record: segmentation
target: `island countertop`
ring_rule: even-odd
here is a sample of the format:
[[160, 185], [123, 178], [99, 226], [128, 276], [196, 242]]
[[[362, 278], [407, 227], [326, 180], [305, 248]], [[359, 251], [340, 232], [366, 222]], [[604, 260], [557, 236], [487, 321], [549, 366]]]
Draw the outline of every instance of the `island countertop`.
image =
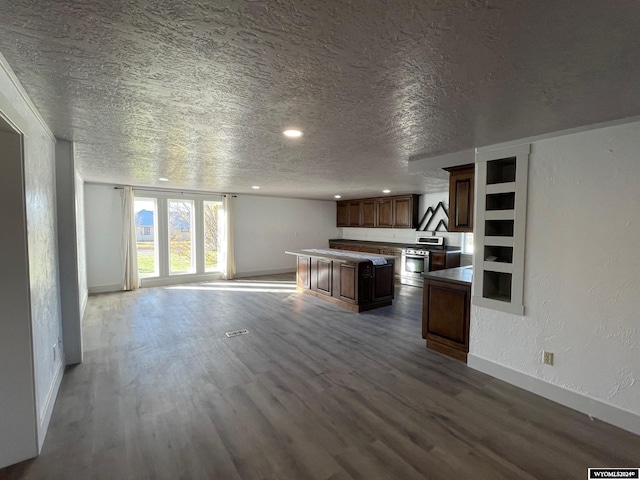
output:
[[285, 253], [293, 255], [310, 257], [325, 258], [337, 261], [349, 262], [354, 263], [375, 259], [384, 259], [387, 263], [395, 258], [395, 256], [366, 253], [355, 252], [335, 249], [325, 249], [291, 250], [285, 251]]
[[423, 277], [426, 279], [430, 279], [455, 283], [463, 285], [471, 285], [473, 277], [473, 268], [469, 265], [464, 267], [459, 267], [423, 273]]

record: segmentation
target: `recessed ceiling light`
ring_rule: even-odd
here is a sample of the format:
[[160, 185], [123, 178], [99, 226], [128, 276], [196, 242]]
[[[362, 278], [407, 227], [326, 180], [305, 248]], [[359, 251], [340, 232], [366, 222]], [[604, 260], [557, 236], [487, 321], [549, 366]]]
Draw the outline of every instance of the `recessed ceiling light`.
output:
[[334, 198], [339, 199], [341, 198], [341, 195], [334, 195]]
[[168, 178], [162, 177], [158, 179], [160, 180], [158, 181], [167, 182], [170, 180]]
[[293, 138], [297, 138], [302, 136], [303, 134], [303, 132], [299, 130], [295, 129], [289, 129], [284, 131], [283, 130], [283, 134], [288, 137]]
[[252, 189], [260, 189], [260, 186], [256, 185], [252, 186]]
[[386, 194], [390, 193], [391, 191], [388, 189], [384, 189], [382, 192]]

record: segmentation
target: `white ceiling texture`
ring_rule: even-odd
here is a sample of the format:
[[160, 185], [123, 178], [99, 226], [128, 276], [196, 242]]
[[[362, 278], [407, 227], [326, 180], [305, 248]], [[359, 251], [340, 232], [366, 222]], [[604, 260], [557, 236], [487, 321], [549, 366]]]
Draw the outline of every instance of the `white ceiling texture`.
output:
[[[555, 0], [449, 0], [246, 0], [190, 1], [168, 0], [0, 0], [0, 50], [57, 137], [75, 141], [77, 163], [86, 181], [253, 194], [252, 185], [261, 185], [260, 194], [304, 198], [331, 199], [339, 192], [345, 198], [379, 195], [384, 187], [395, 193], [445, 191], [447, 175], [440, 171], [408, 173], [408, 159], [443, 154], [549, 132], [640, 114], [640, 0]], [[303, 138], [289, 141], [281, 133], [287, 126], [303, 129]]]

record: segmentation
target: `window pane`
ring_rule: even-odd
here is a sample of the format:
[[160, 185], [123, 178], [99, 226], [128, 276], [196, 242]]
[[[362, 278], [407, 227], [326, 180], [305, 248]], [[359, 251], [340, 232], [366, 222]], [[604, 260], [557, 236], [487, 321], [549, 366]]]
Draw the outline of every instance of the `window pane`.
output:
[[219, 270], [219, 218], [219, 214], [221, 207], [221, 202], [204, 201], [204, 241], [205, 263], [205, 271], [215, 271]]
[[158, 265], [157, 222], [155, 220], [157, 217], [157, 206], [156, 199], [152, 198], [141, 198], [135, 197], [134, 204], [136, 237], [138, 268], [139, 273], [141, 277], [159, 276]]
[[168, 200], [168, 216], [170, 273], [191, 273], [195, 272], [194, 263], [194, 243], [192, 240], [192, 234], [194, 222], [194, 202], [190, 200]]

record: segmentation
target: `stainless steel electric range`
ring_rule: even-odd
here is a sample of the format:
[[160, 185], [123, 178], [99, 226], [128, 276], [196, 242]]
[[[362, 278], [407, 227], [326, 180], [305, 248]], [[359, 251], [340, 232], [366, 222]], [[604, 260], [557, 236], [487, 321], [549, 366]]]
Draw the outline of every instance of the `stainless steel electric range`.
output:
[[402, 250], [401, 267], [401, 275], [400, 280], [402, 284], [423, 287], [423, 278], [422, 274], [429, 270], [429, 255], [431, 250], [443, 250], [445, 247], [445, 241], [444, 237], [432, 236], [417, 236], [415, 246], [407, 247]]

